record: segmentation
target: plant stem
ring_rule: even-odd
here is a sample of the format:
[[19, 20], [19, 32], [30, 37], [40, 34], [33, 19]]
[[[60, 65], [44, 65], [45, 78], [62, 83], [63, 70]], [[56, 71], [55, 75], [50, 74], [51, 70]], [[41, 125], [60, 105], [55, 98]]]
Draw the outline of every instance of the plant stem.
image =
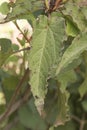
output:
[[15, 124], [16, 126], [18, 122], [19, 124], [19, 120], [17, 116], [15, 119], [4, 128], [4, 130], [9, 130], [15, 126]]
[[30, 47], [26, 47], [28, 48], [24, 48], [13, 52], [13, 54], [23, 51], [30, 50]]
[[77, 116], [73, 115], [72, 114], [71, 118], [80, 124], [79, 130], [84, 130], [84, 126], [86, 122], [85, 118], [85, 114], [83, 114], [82, 119], [79, 119]]
[[80, 126], [79, 130], [84, 130], [84, 126], [86, 122], [85, 119], [85, 115], [84, 113], [80, 122]]
[[73, 115], [70, 117], [77, 122], [80, 123], [81, 120], [77, 117], [77, 116]]
[[18, 96], [19, 93], [21, 89], [22, 85], [24, 82], [29, 76], [29, 70], [28, 68], [25, 72], [24, 76], [22, 78], [18, 84], [14, 93], [8, 106], [6, 110], [0, 117], [0, 122], [1, 122], [6, 118], [12, 114], [18, 107], [20, 107], [21, 104], [26, 100], [27, 100], [28, 96], [29, 96], [30, 87], [28, 88], [29, 90], [27, 90], [24, 96], [24, 97], [14, 104], [15, 101], [17, 96]]
[[18, 25], [16, 21], [14, 23], [17, 28], [21, 33], [27, 42], [30, 43], [31, 37], [29, 40], [27, 37], [23, 32]]

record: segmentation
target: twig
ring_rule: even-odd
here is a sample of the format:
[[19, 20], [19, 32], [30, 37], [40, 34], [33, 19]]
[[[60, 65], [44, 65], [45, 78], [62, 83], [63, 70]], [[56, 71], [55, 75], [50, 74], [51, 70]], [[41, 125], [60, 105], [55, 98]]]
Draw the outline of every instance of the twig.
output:
[[77, 122], [80, 123], [81, 121], [77, 116], [73, 115], [71, 115], [71, 118]]
[[[19, 102], [17, 104], [13, 105], [16, 99], [16, 98], [20, 91], [22, 85], [26, 79], [27, 77], [28, 79], [29, 74], [29, 70], [28, 68], [25, 72], [24, 76], [22, 78], [17, 86], [15, 91], [8, 106], [5, 112], [3, 112], [5, 113], [0, 116], [0, 123], [2, 121], [7, 117], [8, 117], [9, 114], [13, 113], [13, 111], [16, 111], [14, 110], [18, 108], [19, 105], [20, 107], [20, 104], [24, 101], [19, 100]], [[27, 90], [27, 92], [28, 92], [28, 91]], [[25, 94], [25, 96], [26, 96], [26, 95]], [[23, 98], [24, 98], [24, 97], [23, 96]], [[27, 96], [27, 98], [28, 98], [28, 97]], [[22, 98], [22, 100], [23, 100], [23, 99]], [[15, 107], [16, 107], [17, 108], [15, 108]]]
[[56, 10], [59, 6], [62, 1], [63, 0], [56, 0], [55, 5], [52, 10]]
[[85, 115], [84, 113], [80, 122], [80, 126], [79, 130], [83, 130], [84, 128], [85, 122], [86, 124], [85, 119]]
[[80, 119], [74, 115], [71, 116], [71, 118], [78, 122], [80, 126], [79, 129], [79, 130], [83, 130], [84, 128], [84, 126], [86, 122], [85, 118], [85, 114], [83, 114], [82, 119]]
[[14, 23], [17, 28], [21, 33], [28, 43], [30, 43], [31, 37], [29, 40], [27, 37], [23, 32], [18, 25], [16, 21]]
[[17, 116], [15, 119], [4, 128], [4, 130], [9, 130], [15, 126], [15, 124], [16, 126], [19, 120]]
[[25, 93], [24, 96], [15, 103], [14, 103], [10, 109], [11, 110], [7, 112], [9, 113], [6, 112], [0, 116], [0, 123], [5, 119], [7, 118], [13, 113], [21, 106], [25, 103], [26, 103], [26, 102], [31, 95], [30, 90], [30, 88], [28, 88]]
[[23, 51], [30, 50], [30, 47], [26, 47], [28, 48], [24, 48], [13, 52], [13, 54]]

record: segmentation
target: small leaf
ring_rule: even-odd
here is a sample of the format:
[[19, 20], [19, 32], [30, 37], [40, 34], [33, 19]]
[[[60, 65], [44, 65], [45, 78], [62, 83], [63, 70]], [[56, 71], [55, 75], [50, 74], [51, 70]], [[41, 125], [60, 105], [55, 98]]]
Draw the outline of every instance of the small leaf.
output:
[[19, 46], [16, 44], [12, 44], [12, 48], [14, 52], [15, 51], [19, 50]]
[[3, 2], [0, 6], [0, 12], [5, 15], [7, 15], [8, 14], [10, 10], [9, 6], [7, 2]]
[[85, 78], [84, 82], [80, 85], [79, 90], [79, 91], [81, 98], [84, 96], [85, 93], [86, 95], [87, 91], [87, 78]]
[[0, 68], [2, 66], [7, 59], [12, 53], [13, 52], [11, 46], [11, 41], [8, 39], [3, 38], [1, 39], [0, 40]]
[[81, 101], [83, 102], [81, 103], [84, 110], [87, 112], [87, 100], [83, 100], [85, 101]]
[[67, 18], [66, 21], [66, 31], [67, 35], [74, 37], [79, 33], [79, 30], [73, 22], [72, 20], [71, 22], [71, 20]]
[[58, 66], [56, 73], [57, 76], [60, 72], [62, 70], [66, 67], [72, 62], [80, 56], [83, 51], [87, 50], [87, 33], [82, 33], [82, 34], [77, 36], [73, 41], [71, 45], [67, 48], [62, 57], [61, 61]]
[[9, 77], [4, 78], [2, 82], [2, 84], [3, 86], [6, 99], [7, 104], [10, 100], [12, 96], [17, 85], [19, 80], [17, 76], [9, 75], [7, 76]]
[[70, 70], [70, 71], [65, 72], [61, 74], [58, 76], [58, 80], [61, 84], [60, 88], [62, 92], [65, 92], [67, 85], [69, 85], [71, 83], [75, 82], [77, 79], [76, 72], [75, 74], [74, 70]]

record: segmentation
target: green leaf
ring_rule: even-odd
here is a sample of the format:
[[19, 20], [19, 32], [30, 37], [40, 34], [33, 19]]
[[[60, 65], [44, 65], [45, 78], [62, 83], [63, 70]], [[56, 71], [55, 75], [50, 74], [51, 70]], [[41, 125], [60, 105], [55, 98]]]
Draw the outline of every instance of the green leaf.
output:
[[2, 89], [2, 84], [0, 82], [0, 107], [3, 105], [7, 104], [6, 103], [5, 95]]
[[45, 100], [45, 106], [44, 106], [46, 113], [46, 117], [47, 123], [48, 121], [51, 125], [52, 124], [57, 127], [59, 125], [63, 125], [67, 120], [68, 118], [67, 117], [68, 115], [69, 117], [68, 112], [69, 109], [67, 103], [69, 94], [68, 96], [68, 93], [65, 91], [61, 91], [60, 87], [58, 85], [57, 81], [51, 79], [49, 83], [49, 90]]
[[83, 100], [81, 104], [82, 104], [83, 109], [87, 112], [87, 100]]
[[7, 15], [9, 13], [10, 9], [7, 2], [3, 2], [0, 6], [0, 12], [5, 15]]
[[11, 130], [26, 130], [26, 129], [23, 125], [18, 122], [16, 125], [12, 126]]
[[9, 39], [2, 38], [1, 40], [0, 38], [0, 68], [2, 66], [7, 59], [12, 53], [11, 42]]
[[40, 9], [42, 9], [40, 8], [44, 5], [42, 1], [40, 0], [38, 2], [34, 0], [20, 0], [22, 1], [18, 0], [16, 2], [9, 5], [11, 7], [11, 11], [8, 13], [6, 17], [1, 23], [7, 22], [18, 19], [24, 19], [31, 20], [31, 21], [35, 20], [35, 18], [33, 14], [34, 12]]
[[62, 45], [63, 40], [65, 39], [64, 20], [64, 19], [60, 17], [60, 18], [56, 15], [55, 17], [55, 15], [51, 18], [50, 22], [49, 19], [45, 16], [40, 16], [38, 20], [37, 22], [36, 20], [35, 27], [33, 37], [32, 43], [32, 47], [29, 56], [29, 67], [31, 71], [30, 82], [31, 86], [31, 90], [35, 99], [36, 105], [38, 109], [38, 111], [43, 108], [44, 102], [45, 97], [47, 92], [47, 80], [49, 73], [49, 72], [53, 66], [57, 63], [58, 63], [60, 57], [59, 55], [60, 49]]
[[74, 37], [79, 33], [79, 30], [73, 22], [74, 21], [71, 21], [68, 17], [66, 20], [66, 31], [67, 35]]
[[70, 70], [70, 71], [65, 72], [61, 74], [58, 76], [58, 80], [61, 84], [60, 88], [62, 92], [65, 92], [67, 85], [69, 85], [71, 83], [75, 82], [77, 79], [76, 72], [75, 74], [74, 70]]
[[86, 30], [87, 26], [87, 20], [86, 20], [84, 15], [81, 9], [77, 4], [78, 3], [73, 2], [73, 0], [69, 0], [68, 3], [67, 1], [64, 7], [66, 8], [63, 10], [63, 14], [67, 16], [71, 16], [71, 17], [76, 24], [77, 24], [78, 28], [82, 31]]
[[87, 91], [87, 78], [85, 78], [84, 82], [80, 85], [79, 90], [79, 91], [81, 98], [84, 96], [85, 93], [86, 95]]
[[67, 48], [62, 57], [61, 61], [58, 66], [56, 73], [57, 76], [60, 72], [62, 70], [66, 67], [72, 62], [80, 56], [82, 52], [85, 52], [83, 51], [87, 50], [87, 33], [82, 33], [82, 34], [77, 36], [73, 41], [71, 45]]
[[82, 10], [83, 13], [87, 21], [87, 5], [83, 7]]
[[54, 130], [54, 127], [53, 126], [48, 129], [50, 130]]
[[56, 125], [56, 127], [60, 125], [64, 125], [67, 120], [70, 120], [68, 119], [69, 117], [68, 113], [69, 109], [68, 104], [67, 105], [69, 96], [68, 92], [64, 91], [66, 92], [63, 92], [59, 90], [58, 93], [58, 104], [57, 102], [58, 108], [58, 112], [56, 120], [54, 124], [55, 127]]
[[71, 121], [67, 122], [65, 123], [67, 124], [59, 126], [53, 130], [76, 130], [76, 126], [75, 126], [74, 122]]
[[9, 75], [7, 76], [9, 77], [4, 78], [2, 82], [2, 83], [4, 90], [5, 95], [7, 103], [9, 102], [12, 96], [17, 85], [19, 80], [17, 76]]
[[38, 129], [39, 130], [47, 130], [47, 126], [45, 122], [40, 116], [36, 109], [35, 104], [34, 106], [34, 101], [35, 100], [31, 99], [28, 104], [29, 105], [26, 105], [20, 108], [18, 113], [20, 122], [26, 127], [32, 129], [32, 130], [36, 130], [37, 127]]
[[19, 50], [19, 46], [16, 44], [12, 44], [12, 48], [14, 52], [15, 51]]

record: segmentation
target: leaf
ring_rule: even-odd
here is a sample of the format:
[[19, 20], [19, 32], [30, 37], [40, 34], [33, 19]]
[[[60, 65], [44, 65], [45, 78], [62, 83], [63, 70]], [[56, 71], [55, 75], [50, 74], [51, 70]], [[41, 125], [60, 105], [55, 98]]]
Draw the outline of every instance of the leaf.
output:
[[81, 104], [82, 104], [83, 109], [87, 112], [87, 100], [83, 100]]
[[16, 44], [12, 44], [12, 48], [14, 52], [15, 51], [19, 50], [19, 46]]
[[66, 31], [67, 35], [74, 37], [79, 33], [79, 30], [73, 22], [73, 21], [68, 18], [66, 18]]
[[20, 122], [26, 127], [32, 129], [32, 130], [36, 130], [36, 128], [39, 130], [47, 130], [47, 126], [45, 122], [41, 117], [37, 111], [35, 105], [34, 106], [34, 101], [35, 100], [31, 99], [28, 104], [29, 105], [26, 105], [20, 108], [18, 113]]
[[0, 12], [5, 15], [7, 15], [9, 13], [10, 9], [7, 2], [3, 2], [0, 6]]
[[54, 130], [54, 127], [53, 126], [48, 129], [50, 130]]
[[9, 75], [7, 76], [9, 77], [5, 77], [2, 82], [2, 83], [4, 90], [5, 95], [7, 103], [9, 102], [12, 96], [17, 85], [19, 80], [17, 76]]
[[75, 82], [77, 79], [76, 72], [75, 74], [74, 70], [70, 70], [68, 71], [63, 73], [58, 76], [58, 81], [59, 81], [61, 85], [60, 88], [62, 92], [65, 92], [67, 85], [69, 85], [71, 83]]
[[83, 7], [82, 10], [83, 13], [87, 21], [87, 5]]
[[9, 39], [1, 38], [0, 41], [0, 68], [2, 66], [7, 59], [12, 53], [11, 42]]
[[[58, 63], [60, 57], [59, 55], [60, 49], [62, 45], [61, 45], [65, 37], [64, 23], [64, 19], [60, 17], [54, 16], [52, 17], [51, 21], [45, 16], [40, 16], [38, 20], [35, 24], [35, 28], [32, 41], [32, 47], [29, 56], [29, 67], [31, 71], [30, 82], [31, 86], [31, 90], [35, 99], [36, 105], [38, 109], [38, 110], [40, 113], [42, 108], [43, 110], [44, 100], [47, 93], [47, 80], [49, 73], [50, 69], [51, 71], [52, 66]], [[57, 57], [57, 61], [56, 59]]]
[[6, 103], [5, 95], [2, 89], [1, 82], [0, 85], [0, 108], [1, 106], [1, 105], [5, 105]]
[[34, 0], [29, 0], [31, 1], [27, 0], [20, 0], [22, 1], [18, 0], [14, 3], [10, 4], [9, 5], [11, 9], [11, 11], [7, 14], [6, 18], [0, 23], [4, 23], [5, 21], [5, 23], [13, 20], [19, 19], [23, 19], [32, 20], [32, 21], [36, 19], [35, 18], [33, 14], [33, 11], [34, 13], [37, 9], [38, 10], [44, 5], [42, 1], [40, 0], [38, 2]]
[[81, 53], [85, 51], [86, 49], [87, 51], [87, 33], [83, 33], [79, 35], [73, 40], [73, 41], [71, 45], [67, 48], [62, 57], [61, 61], [58, 66], [56, 73], [57, 76], [60, 72], [62, 70], [66, 67], [81, 55]]
[[87, 20], [86, 20], [84, 15], [81, 9], [77, 4], [78, 3], [73, 2], [73, 0], [69, 0], [65, 5], [64, 7], [66, 8], [63, 10], [64, 15], [68, 16], [72, 16], [71, 17], [76, 24], [77, 24], [78, 28], [82, 31], [86, 30], [87, 26]]
[[80, 86], [79, 88], [79, 92], [81, 97], [81, 99], [84, 95], [85, 94], [87, 93], [87, 76], [84, 81]]
[[66, 117], [69, 116], [68, 113], [68, 108], [69, 110], [67, 103], [69, 94], [68, 96], [68, 92], [67, 94], [66, 89], [63, 93], [58, 85], [57, 81], [53, 80], [55, 79], [50, 79], [49, 86], [48, 85], [49, 89], [49, 90], [46, 97], [45, 102], [45, 106], [44, 106], [46, 113], [46, 119], [48, 123], [49, 121], [49, 124], [52, 124], [57, 127], [57, 126], [62, 125], [66, 122], [68, 118]]
[[54, 125], [56, 127], [60, 125], [64, 125], [66, 121], [70, 120], [68, 119], [69, 117], [68, 113], [69, 109], [67, 102], [68, 104], [68, 98], [69, 96], [67, 91], [66, 93], [66, 91], [62, 93], [63, 92], [59, 90], [58, 93], [58, 105], [57, 103], [58, 107], [58, 114], [55, 122]]
[[65, 123], [67, 124], [59, 126], [53, 130], [76, 130], [76, 126], [75, 126], [74, 122], [71, 121], [67, 122]]
[[24, 126], [20, 123], [19, 122], [10, 129], [12, 130], [26, 130]]

